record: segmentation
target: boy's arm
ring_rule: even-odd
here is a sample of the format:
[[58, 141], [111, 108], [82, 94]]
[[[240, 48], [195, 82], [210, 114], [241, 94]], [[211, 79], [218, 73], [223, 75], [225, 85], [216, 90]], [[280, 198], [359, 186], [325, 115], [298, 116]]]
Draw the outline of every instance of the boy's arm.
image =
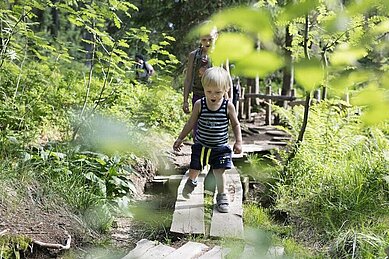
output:
[[240, 124], [238, 119], [236, 113], [234, 105], [230, 102], [228, 102], [228, 108], [227, 106], [228, 111], [228, 115], [231, 123], [232, 128], [235, 138], [235, 143], [233, 147], [233, 149], [234, 153], [238, 154], [242, 152], [242, 138]]
[[190, 89], [192, 83], [193, 73], [193, 65], [195, 53], [197, 51], [192, 51], [189, 55], [188, 59], [188, 63], [184, 83], [183, 104], [183, 110], [185, 113], [189, 113], [189, 104], [188, 100]]
[[181, 150], [181, 146], [183, 142], [183, 141], [193, 128], [194, 126], [197, 122], [200, 112], [201, 100], [198, 100], [194, 105], [191, 116], [187, 122], [176, 140], [173, 145], [173, 149], [176, 151], [180, 151]]

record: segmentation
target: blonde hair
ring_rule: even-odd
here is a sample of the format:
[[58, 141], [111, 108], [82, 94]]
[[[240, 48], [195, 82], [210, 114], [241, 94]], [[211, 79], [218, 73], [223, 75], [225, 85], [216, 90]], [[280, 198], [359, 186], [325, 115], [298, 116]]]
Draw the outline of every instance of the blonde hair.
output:
[[214, 86], [219, 87], [223, 89], [227, 92], [230, 88], [231, 87], [231, 83], [229, 74], [224, 68], [220, 67], [211, 67], [206, 70], [203, 75], [201, 81], [203, 86], [206, 87]]
[[201, 37], [209, 35], [214, 38], [216, 39], [218, 35], [218, 31], [216, 26], [214, 25], [213, 24], [210, 20], [207, 20], [203, 22], [199, 25], [199, 37]]

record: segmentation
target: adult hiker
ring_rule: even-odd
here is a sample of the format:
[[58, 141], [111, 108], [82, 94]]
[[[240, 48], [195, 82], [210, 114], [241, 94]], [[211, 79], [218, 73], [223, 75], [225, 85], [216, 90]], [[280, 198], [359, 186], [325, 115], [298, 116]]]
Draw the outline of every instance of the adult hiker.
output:
[[[213, 66], [211, 59], [209, 55], [211, 52], [218, 35], [217, 27], [212, 27], [209, 33], [204, 34], [199, 37], [200, 42], [200, 46], [194, 50], [190, 52], [188, 58], [188, 62], [184, 84], [183, 101], [183, 110], [186, 114], [190, 114], [189, 95], [192, 91], [192, 97], [191, 101], [192, 107], [197, 100], [205, 96], [203, 86], [201, 82], [201, 78], [205, 70]], [[226, 92], [226, 98], [232, 98], [232, 87], [227, 94]], [[197, 129], [197, 125], [195, 125], [192, 132], [193, 138], [194, 140], [196, 133]], [[229, 73], [228, 61], [224, 66]], [[210, 23], [208, 20], [204, 24]]]
[[135, 70], [136, 75], [136, 79], [145, 82], [149, 82], [149, 78], [154, 74], [154, 69], [146, 60], [143, 55], [139, 54], [137, 54], [135, 55], [135, 59], [136, 65], [135, 63], [136, 72]]

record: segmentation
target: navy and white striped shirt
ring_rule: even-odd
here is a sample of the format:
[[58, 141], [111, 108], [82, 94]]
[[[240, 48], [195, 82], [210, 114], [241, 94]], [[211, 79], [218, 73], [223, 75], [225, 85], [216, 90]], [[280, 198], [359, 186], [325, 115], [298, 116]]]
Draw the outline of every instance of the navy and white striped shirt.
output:
[[228, 143], [228, 129], [229, 119], [227, 113], [227, 107], [228, 101], [224, 98], [222, 104], [217, 111], [209, 110], [207, 106], [205, 96], [201, 100], [201, 106], [199, 118], [197, 124], [198, 127], [195, 141], [206, 147], [213, 148], [222, 146]]

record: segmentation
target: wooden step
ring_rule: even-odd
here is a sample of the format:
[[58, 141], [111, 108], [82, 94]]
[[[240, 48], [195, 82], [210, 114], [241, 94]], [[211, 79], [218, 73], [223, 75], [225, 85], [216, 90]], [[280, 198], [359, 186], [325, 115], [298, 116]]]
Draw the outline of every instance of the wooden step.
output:
[[198, 242], [194, 242], [190, 241], [186, 243], [182, 246], [176, 249], [168, 246], [164, 245], [157, 241], [151, 241], [143, 239], [138, 241], [135, 248], [132, 250], [125, 256], [121, 259], [176, 259], [187, 258], [210, 259], [221, 259], [225, 257], [229, 252], [229, 248], [223, 248], [219, 246], [215, 246], [211, 249], [206, 245]]
[[286, 136], [276, 136], [272, 137], [271, 141], [287, 141], [291, 140], [291, 136], [290, 136], [284, 135]]
[[271, 135], [278, 136], [288, 136], [290, 135], [286, 132], [281, 130], [268, 130], [264, 133]]
[[268, 259], [282, 258], [284, 257], [285, 251], [284, 247], [280, 246], [271, 246], [266, 249], [266, 245], [257, 244], [254, 246], [251, 244], [246, 244], [243, 251], [240, 255], [240, 258], [270, 258]]
[[228, 191], [228, 196], [230, 203], [230, 211], [227, 213], [221, 213], [217, 210], [216, 203], [216, 191], [215, 194], [214, 203], [215, 203], [214, 207], [211, 221], [210, 236], [217, 237], [222, 237], [243, 238], [243, 209], [242, 205], [243, 195], [242, 185], [240, 180], [240, 176], [235, 167], [231, 169], [226, 171], [226, 188]]
[[240, 158], [247, 156], [249, 154], [253, 153], [266, 152], [275, 149], [279, 148], [279, 147], [275, 145], [269, 144], [269, 141], [254, 141], [254, 143], [252, 144], [243, 144], [242, 147], [242, 153], [238, 154], [233, 154], [232, 157], [233, 159]]
[[176, 250], [175, 248], [161, 244], [158, 244], [158, 245], [149, 250], [140, 257], [138, 257], [138, 259], [142, 259], [159, 258], [164, 258]]
[[139, 259], [158, 258], [163, 258], [169, 254], [176, 250], [177, 249], [158, 243], [160, 242], [154, 241], [150, 241], [145, 239], [141, 239], [143, 240], [138, 241], [135, 248], [132, 250], [124, 257], [121, 259], [131, 259], [135, 258]]
[[222, 248], [220, 246], [216, 246], [212, 248], [212, 249], [208, 251], [204, 254], [197, 258], [200, 259], [222, 259], [227, 254], [225, 253], [224, 253]]
[[204, 211], [204, 184], [205, 174], [203, 173], [199, 175], [198, 180], [198, 185], [190, 196], [189, 199], [185, 199], [182, 195], [182, 191], [185, 184], [188, 178], [188, 170], [181, 181], [177, 191], [177, 199], [175, 205], [175, 209], [170, 230], [172, 232], [178, 233], [197, 234], [205, 234]]
[[205, 244], [189, 241], [184, 245], [176, 250], [164, 258], [166, 259], [170, 259], [189, 258], [197, 258], [201, 255], [205, 253], [205, 252], [210, 249]]

